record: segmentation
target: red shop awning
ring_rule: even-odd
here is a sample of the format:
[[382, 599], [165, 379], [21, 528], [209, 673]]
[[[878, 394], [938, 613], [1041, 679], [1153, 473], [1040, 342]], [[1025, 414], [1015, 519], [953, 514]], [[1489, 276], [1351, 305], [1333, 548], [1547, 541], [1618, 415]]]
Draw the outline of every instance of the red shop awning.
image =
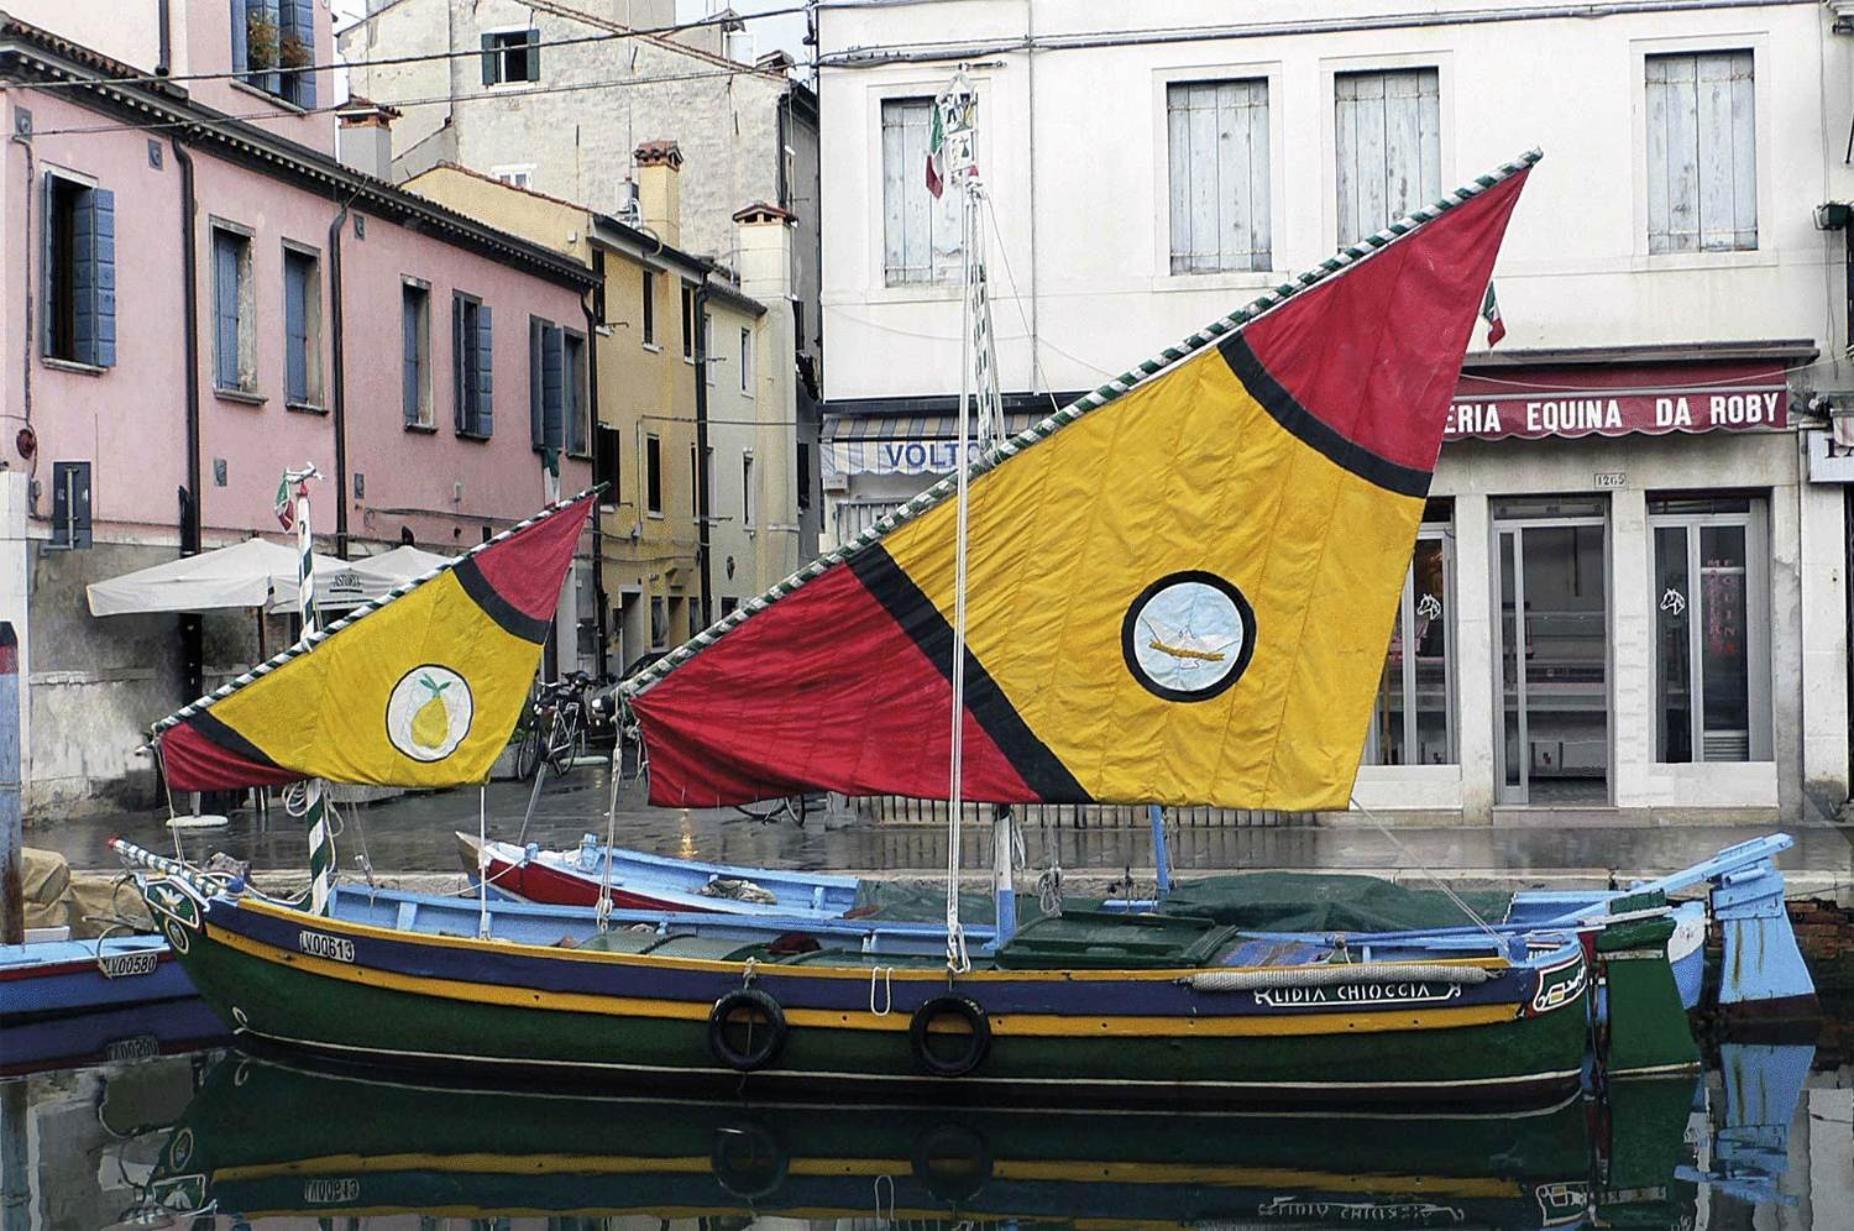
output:
[[1463, 373], [1452, 405], [1444, 440], [1605, 436], [1783, 429], [1788, 426], [1789, 390], [1783, 363], [1779, 360], [1688, 361], [1684, 362], [1577, 364], [1487, 367]]

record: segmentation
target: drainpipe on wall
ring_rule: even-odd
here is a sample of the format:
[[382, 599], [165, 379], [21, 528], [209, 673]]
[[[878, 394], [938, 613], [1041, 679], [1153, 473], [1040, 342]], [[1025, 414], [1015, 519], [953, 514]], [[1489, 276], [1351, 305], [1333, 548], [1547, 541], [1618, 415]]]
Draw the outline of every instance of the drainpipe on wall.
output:
[[[201, 470], [202, 443], [199, 369], [200, 349], [198, 326], [199, 306], [195, 218], [197, 209], [194, 161], [178, 136], [170, 142], [178, 169], [181, 192], [181, 243], [185, 388], [186, 450], [185, 486], [180, 493], [180, 532], [182, 557], [198, 554], [202, 543]], [[204, 694], [202, 617], [194, 612], [180, 616], [184, 701], [190, 701]]]
[[[595, 611], [595, 637], [596, 675], [602, 680], [609, 672], [607, 600], [603, 582], [602, 518], [596, 506], [591, 517]], [[595, 459], [600, 455], [598, 360], [599, 320], [592, 301], [593, 292], [587, 292], [581, 303], [586, 322], [587, 386], [590, 441]], [[601, 505], [611, 493], [606, 493], [596, 502]], [[595, 461], [595, 483], [598, 478]]]
[[349, 554], [349, 506], [345, 403], [345, 387], [341, 239], [350, 211], [345, 202], [328, 229], [331, 350], [331, 379], [330, 383], [337, 493], [335, 554], [338, 559], [347, 559]]
[[708, 448], [707, 339], [706, 311], [709, 289], [705, 278], [697, 287], [693, 312], [696, 434], [696, 508], [698, 539], [698, 563], [704, 629], [712, 619], [712, 575], [710, 555], [710, 521], [711, 495], [709, 491], [710, 466]]
[[158, 0], [157, 9], [158, 41], [158, 52], [155, 74], [161, 77], [169, 76], [171, 69], [171, 0]]

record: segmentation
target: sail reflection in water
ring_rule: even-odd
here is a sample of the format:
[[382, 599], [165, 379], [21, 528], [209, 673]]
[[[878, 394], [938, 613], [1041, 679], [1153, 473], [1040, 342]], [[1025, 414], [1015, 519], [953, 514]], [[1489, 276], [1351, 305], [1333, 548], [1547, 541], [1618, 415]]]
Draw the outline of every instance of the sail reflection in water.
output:
[[[666, 1221], [783, 1217], [880, 1229], [893, 1222], [952, 1223], [1452, 1227], [1692, 1227], [1705, 1190], [1771, 1200], [1786, 1166], [1790, 1110], [1773, 1104], [1799, 1095], [1811, 1049], [1760, 1048], [1736, 1056], [1737, 1071], [1707, 1088], [1692, 1078], [1617, 1083], [1604, 1101], [1578, 1097], [1513, 1115], [1386, 1111], [1228, 1114], [1146, 1113], [670, 1102], [423, 1087], [311, 1072], [230, 1054], [206, 1070], [196, 1095], [162, 1139], [135, 1218], [165, 1220], [211, 1213], [222, 1227], [263, 1219], [421, 1215], [512, 1220], [512, 1227], [586, 1227], [585, 1219], [637, 1216]], [[1717, 1144], [1688, 1135], [1709, 1104], [1758, 1125], [1723, 1125]]]

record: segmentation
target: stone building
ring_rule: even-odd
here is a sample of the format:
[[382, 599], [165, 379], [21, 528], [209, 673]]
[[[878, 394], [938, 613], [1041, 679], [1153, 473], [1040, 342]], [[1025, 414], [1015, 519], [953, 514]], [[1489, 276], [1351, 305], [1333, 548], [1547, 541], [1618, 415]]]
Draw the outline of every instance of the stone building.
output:
[[[706, 24], [663, 36], [632, 31], [666, 30], [675, 24], [674, 0], [368, 0], [367, 13], [336, 35], [355, 93], [404, 110], [391, 126], [390, 177], [403, 180], [441, 163], [453, 163], [648, 228], [649, 221], [631, 156], [647, 140], [673, 139], [681, 153], [679, 234], [673, 246], [731, 269], [738, 266], [734, 213], [748, 202], [767, 202], [791, 214], [789, 292], [797, 362], [808, 376], [799, 383], [799, 434], [790, 469], [802, 493], [800, 551], [807, 557], [815, 551], [818, 529], [817, 413], [810, 383], [822, 365], [817, 111], [815, 93], [789, 75], [789, 62], [777, 52], [753, 63], [737, 31]], [[476, 49], [482, 54], [401, 64], [386, 61], [436, 52]]]

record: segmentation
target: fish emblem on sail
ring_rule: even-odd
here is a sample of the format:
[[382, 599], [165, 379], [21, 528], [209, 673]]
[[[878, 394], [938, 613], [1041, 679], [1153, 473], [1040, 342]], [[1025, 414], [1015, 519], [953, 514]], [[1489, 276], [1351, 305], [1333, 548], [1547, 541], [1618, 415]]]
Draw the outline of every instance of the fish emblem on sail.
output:
[[306, 647], [295, 647], [217, 693], [182, 710], [157, 728], [156, 737], [168, 783], [176, 790], [207, 790], [278, 784], [312, 776], [334, 782], [407, 787], [436, 787], [483, 781], [506, 745], [525, 700], [593, 499], [590, 494], [562, 504], [475, 550], [412, 587], [329, 627]]
[[[962, 796], [979, 802], [1152, 803], [1309, 810], [1347, 806], [1402, 586], [1462, 361], [1506, 225], [1529, 171], [1530, 157], [1402, 223], [1208, 332], [1215, 337], [1079, 402], [979, 460], [970, 476]], [[948, 797], [957, 507], [947, 482], [907, 506], [893, 524], [795, 579], [625, 686], [647, 747], [652, 801], [685, 806], [737, 803], [813, 790]]]

